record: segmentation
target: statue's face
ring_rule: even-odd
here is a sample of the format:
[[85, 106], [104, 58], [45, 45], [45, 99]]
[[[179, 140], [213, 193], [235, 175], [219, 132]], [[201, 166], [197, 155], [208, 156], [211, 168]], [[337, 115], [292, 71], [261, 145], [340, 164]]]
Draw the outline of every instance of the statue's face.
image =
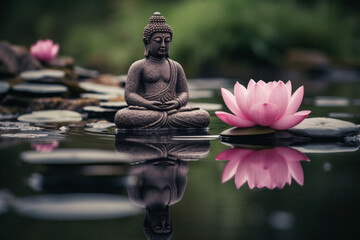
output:
[[159, 59], [169, 56], [169, 51], [171, 40], [171, 34], [169, 33], [154, 33], [150, 39], [150, 40], [146, 47], [147, 47], [150, 55], [156, 58], [160, 58]]
[[155, 233], [162, 234], [166, 234], [171, 232], [172, 228], [172, 223], [170, 218], [169, 209], [168, 207], [161, 206], [153, 209], [147, 209], [147, 216], [149, 220], [152, 229]]

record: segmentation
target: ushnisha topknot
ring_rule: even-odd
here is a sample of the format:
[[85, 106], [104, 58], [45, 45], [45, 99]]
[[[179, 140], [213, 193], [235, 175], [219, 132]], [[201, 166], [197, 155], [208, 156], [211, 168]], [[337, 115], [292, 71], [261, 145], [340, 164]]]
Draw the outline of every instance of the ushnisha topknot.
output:
[[146, 42], [149, 42], [152, 35], [157, 32], [161, 32], [170, 33], [172, 39], [173, 36], [173, 32], [171, 28], [166, 22], [166, 21], [165, 17], [162, 16], [160, 12], [154, 12], [154, 13], [149, 19], [148, 23], [144, 29], [143, 36], [143, 40], [146, 40]]

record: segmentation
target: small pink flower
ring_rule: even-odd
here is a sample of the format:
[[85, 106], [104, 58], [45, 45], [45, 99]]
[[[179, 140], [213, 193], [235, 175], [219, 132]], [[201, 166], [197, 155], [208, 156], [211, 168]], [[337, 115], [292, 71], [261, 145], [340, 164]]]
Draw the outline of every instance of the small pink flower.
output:
[[230, 125], [241, 128], [246, 127], [251, 127], [256, 125], [267, 126], [279, 130], [287, 129], [295, 126], [305, 119], [309, 115], [311, 111], [306, 110], [304, 111], [296, 112], [301, 104], [304, 94], [304, 90], [303, 86], [297, 89], [293, 95], [291, 83], [289, 80], [285, 85], [282, 81], [274, 81], [267, 83], [261, 80], [256, 83], [255, 81], [251, 79], [246, 88], [237, 82], [234, 87], [234, 94], [223, 88], [221, 90], [223, 99], [226, 105], [233, 114], [232, 114], [221, 111], [214, 112], [221, 120]]
[[306, 155], [294, 149], [285, 147], [275, 147], [271, 149], [254, 150], [235, 148], [226, 150], [217, 155], [216, 160], [230, 160], [225, 167], [223, 172], [222, 179], [223, 183], [229, 180], [235, 175], [235, 184], [238, 189], [247, 181], [250, 189], [257, 188], [261, 188], [265, 187], [269, 189], [273, 189], [277, 187], [282, 190], [286, 183], [291, 184], [292, 178], [300, 185], [302, 186], [304, 181], [304, 176], [300, 161], [303, 160], [310, 161]]
[[59, 51], [59, 44], [54, 44], [52, 40], [48, 39], [44, 40], [39, 40], [35, 43], [37, 44], [32, 45], [30, 49], [31, 55], [41, 61], [49, 61], [55, 58], [57, 55]]
[[31, 147], [36, 148], [34, 149], [38, 152], [51, 152], [51, 151], [59, 146], [59, 142], [58, 141], [54, 141], [50, 143], [34, 144], [32, 144]]

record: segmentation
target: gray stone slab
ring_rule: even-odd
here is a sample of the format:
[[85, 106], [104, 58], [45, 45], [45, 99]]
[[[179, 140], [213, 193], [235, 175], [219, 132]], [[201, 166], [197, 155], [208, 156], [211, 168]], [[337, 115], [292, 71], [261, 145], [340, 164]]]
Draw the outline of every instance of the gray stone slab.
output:
[[351, 136], [359, 134], [360, 128], [355, 124], [350, 122], [332, 118], [307, 118], [302, 122], [298, 125], [292, 128], [287, 130], [289, 132], [296, 135], [314, 138], [342, 138], [347, 136]]

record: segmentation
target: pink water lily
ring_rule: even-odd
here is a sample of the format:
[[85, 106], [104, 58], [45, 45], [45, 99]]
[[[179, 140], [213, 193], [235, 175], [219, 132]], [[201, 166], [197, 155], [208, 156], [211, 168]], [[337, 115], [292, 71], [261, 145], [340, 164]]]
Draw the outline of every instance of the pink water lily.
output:
[[58, 141], [54, 141], [50, 143], [43, 143], [31, 144], [31, 147], [35, 148], [37, 152], [49, 152], [53, 151], [53, 149], [57, 148], [59, 146], [59, 142]]
[[269, 189], [273, 189], [277, 187], [280, 189], [284, 187], [286, 183], [291, 184], [292, 178], [300, 185], [302, 186], [304, 182], [304, 176], [300, 161], [305, 160], [310, 161], [306, 155], [294, 149], [285, 147], [276, 147], [269, 149], [255, 150], [236, 148], [226, 150], [217, 155], [216, 160], [230, 160], [225, 167], [223, 171], [222, 180], [223, 183], [229, 180], [235, 175], [235, 184], [238, 189], [247, 181], [250, 188], [261, 188], [265, 187]]
[[38, 40], [35, 45], [34, 43], [31, 47], [30, 50], [31, 55], [41, 61], [49, 61], [55, 58], [57, 55], [59, 51], [59, 44], [54, 44], [52, 40], [48, 39], [45, 40]]
[[247, 88], [237, 82], [234, 87], [234, 94], [223, 88], [221, 90], [223, 99], [226, 105], [233, 114], [221, 111], [214, 112], [224, 122], [235, 127], [251, 127], [256, 125], [267, 126], [279, 130], [287, 129], [295, 126], [305, 119], [309, 115], [311, 111], [306, 110], [297, 112], [303, 99], [304, 91], [303, 86], [299, 87], [292, 95], [292, 86], [289, 80], [286, 84], [281, 81], [274, 81], [266, 83], [261, 80], [256, 83], [255, 81], [251, 79], [248, 84]]

